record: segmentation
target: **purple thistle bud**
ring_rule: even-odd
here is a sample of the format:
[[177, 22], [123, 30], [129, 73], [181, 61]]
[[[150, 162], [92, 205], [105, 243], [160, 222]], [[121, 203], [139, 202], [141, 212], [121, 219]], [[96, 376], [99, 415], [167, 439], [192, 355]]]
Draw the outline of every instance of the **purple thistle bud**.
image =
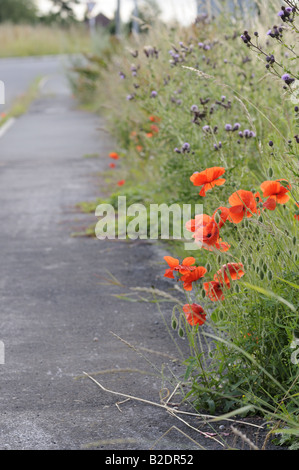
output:
[[230, 124], [226, 124], [225, 126], [225, 130], [228, 131], [232, 131], [232, 126]]
[[185, 152], [189, 152], [190, 150], [190, 145], [187, 141], [186, 143], [184, 143], [182, 147], [182, 150], [185, 154]]
[[180, 151], [177, 147], [174, 149], [174, 152], [179, 153], [181, 153], [181, 149]]
[[153, 98], [157, 97], [158, 94], [157, 91], [152, 91], [150, 97]]
[[285, 12], [282, 10], [280, 10], [277, 15], [281, 17], [284, 16]]
[[241, 125], [239, 123], [235, 123], [232, 130], [235, 131], [240, 129]]
[[295, 81], [295, 79], [290, 77], [291, 76], [287, 73], [285, 74], [283, 74], [282, 77], [281, 77], [284, 82], [288, 85], [289, 85]]
[[194, 104], [195, 105], [192, 105], [190, 109], [191, 109], [192, 112], [198, 112], [198, 106]]
[[202, 130], [206, 132], [209, 132], [210, 130], [210, 126], [208, 125], [206, 125], [202, 127]]

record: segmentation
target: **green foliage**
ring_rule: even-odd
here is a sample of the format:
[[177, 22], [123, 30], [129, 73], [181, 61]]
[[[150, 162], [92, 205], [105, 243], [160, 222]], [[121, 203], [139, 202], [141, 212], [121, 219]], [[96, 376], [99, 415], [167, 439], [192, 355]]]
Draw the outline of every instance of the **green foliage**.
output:
[[6, 22], [17, 23], [33, 23], [37, 20], [36, 13], [37, 15], [37, 10], [32, 0], [1, 0], [0, 5], [0, 23]]

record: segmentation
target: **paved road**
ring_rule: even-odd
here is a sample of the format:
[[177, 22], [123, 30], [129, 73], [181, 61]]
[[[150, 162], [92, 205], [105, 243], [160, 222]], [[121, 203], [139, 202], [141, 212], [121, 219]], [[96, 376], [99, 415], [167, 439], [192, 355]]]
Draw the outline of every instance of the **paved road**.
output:
[[[173, 425], [162, 410], [133, 401], [123, 404], [121, 412], [115, 404], [120, 398], [103, 392], [90, 380], [82, 377], [83, 372], [101, 372], [96, 377], [113, 390], [158, 402], [162, 380], [155, 368], [177, 356], [177, 349], [171, 340], [155, 304], [127, 302], [112, 296], [124, 292], [132, 286], [163, 285], [161, 260], [147, 243], [105, 242], [96, 239], [70, 237], [71, 233], [94, 221], [93, 215], [88, 219], [74, 210], [76, 202], [95, 198], [101, 193], [99, 172], [108, 168], [107, 154], [111, 149], [111, 139], [97, 128], [104, 126], [99, 117], [76, 110], [65, 79], [53, 61], [54, 68], [43, 88], [40, 96], [32, 105], [28, 113], [19, 118], [0, 140], [0, 218], [1, 274], [0, 278], [1, 338], [5, 345], [5, 364], [0, 366], [0, 449], [79, 449], [95, 442], [94, 448], [107, 449], [148, 449]], [[159, 441], [158, 448], [177, 448], [182, 445], [182, 434], [172, 440], [171, 434]], [[108, 268], [124, 286], [101, 285], [101, 276], [105, 276]], [[141, 349], [146, 359], [115, 337], [111, 332]], [[87, 154], [96, 154], [100, 158], [82, 158]], [[24, 62], [20, 61], [17, 75], [21, 73]]]
[[61, 75], [62, 71], [67, 70], [71, 60], [66, 56], [60, 55], [62, 56], [51, 56], [16, 58], [0, 58], [0, 80], [4, 82], [5, 88], [5, 104], [0, 106], [0, 112], [6, 112], [10, 108], [16, 98], [17, 98], [26, 92], [31, 84], [37, 79], [47, 78], [59, 74]]

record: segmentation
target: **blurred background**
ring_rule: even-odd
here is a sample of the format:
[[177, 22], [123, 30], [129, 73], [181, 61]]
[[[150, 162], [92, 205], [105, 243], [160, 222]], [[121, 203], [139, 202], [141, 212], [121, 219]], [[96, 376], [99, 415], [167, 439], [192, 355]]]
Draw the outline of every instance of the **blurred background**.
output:
[[132, 33], [140, 32], [140, 25], [144, 23], [149, 24], [158, 19], [163, 22], [176, 22], [182, 25], [188, 25], [199, 15], [216, 16], [224, 7], [233, 12], [237, 9], [246, 13], [257, 8], [257, 2], [253, 0], [98, 0], [91, 1], [86, 0], [0, 0], [0, 57], [89, 52], [96, 48], [98, 38], [104, 35], [128, 35]]

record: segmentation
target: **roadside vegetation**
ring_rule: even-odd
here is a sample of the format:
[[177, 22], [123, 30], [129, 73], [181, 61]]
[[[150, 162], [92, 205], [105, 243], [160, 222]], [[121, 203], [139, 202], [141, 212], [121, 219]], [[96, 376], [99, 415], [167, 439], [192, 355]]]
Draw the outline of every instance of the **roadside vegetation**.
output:
[[[161, 269], [186, 295], [185, 303], [179, 298], [169, 322], [178, 333], [178, 345], [181, 335], [188, 339], [191, 356], [183, 358], [186, 372], [184, 379], [188, 385], [188, 397], [199, 410], [207, 409], [213, 413], [242, 412], [267, 418], [280, 437], [277, 441], [288, 445], [292, 449], [298, 448], [299, 368], [297, 357], [299, 332], [298, 315], [299, 298], [298, 247], [298, 144], [299, 99], [298, 94], [298, 8], [293, 1], [260, 3], [259, 16], [228, 15], [224, 12], [212, 22], [204, 15], [189, 27], [161, 24], [141, 25], [141, 34], [117, 40], [111, 37], [90, 59], [89, 64], [75, 67], [74, 92], [83, 104], [105, 116], [109, 130], [118, 144], [107, 157], [107, 182], [112, 193], [107, 200], [117, 208], [117, 196], [125, 194], [128, 204], [203, 204], [203, 215], [194, 214], [186, 226], [197, 243], [197, 249], [187, 250], [183, 240], [160, 241], [171, 254], [162, 261]], [[97, 201], [87, 209], [96, 210]]]

